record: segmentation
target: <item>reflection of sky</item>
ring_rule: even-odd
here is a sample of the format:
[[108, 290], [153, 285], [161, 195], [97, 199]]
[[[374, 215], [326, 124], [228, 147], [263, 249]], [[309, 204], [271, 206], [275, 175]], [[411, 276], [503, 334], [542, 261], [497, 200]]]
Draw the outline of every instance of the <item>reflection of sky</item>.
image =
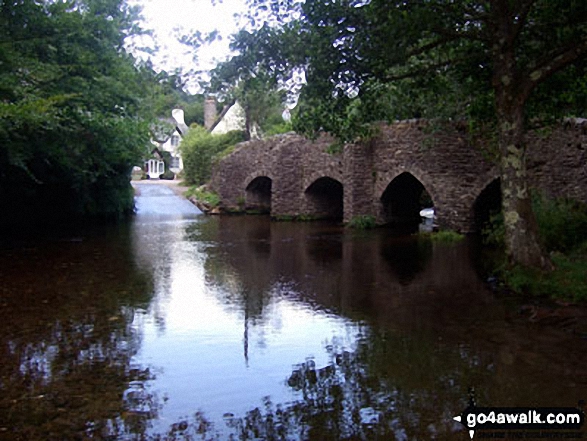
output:
[[[279, 298], [279, 287], [274, 287], [272, 297], [264, 310], [264, 316], [249, 324], [246, 332], [244, 313], [239, 306], [227, 303], [226, 287], [211, 285], [205, 281], [205, 257], [199, 249], [201, 242], [182, 240], [186, 223], [178, 221], [175, 226], [172, 222], [151, 224], [156, 234], [157, 252], [149, 252], [150, 267], [155, 268], [155, 297], [149, 311], [135, 321], [142, 329], [144, 338], [141, 349], [135, 361], [141, 364], [150, 366], [157, 376], [151, 387], [159, 396], [169, 398], [160, 414], [161, 418], [159, 429], [163, 429], [182, 418], [201, 410], [206, 417], [218, 422], [227, 411], [241, 417], [251, 409], [262, 405], [262, 399], [269, 395], [274, 402], [288, 402], [296, 398], [285, 383], [294, 366], [310, 357], [315, 359], [317, 367], [324, 367], [329, 361], [324, 347], [334, 339], [343, 347], [352, 345], [354, 333], [348, 321], [316, 311], [309, 306], [287, 299]], [[149, 234], [149, 223], [141, 223], [139, 216], [136, 226], [142, 230], [141, 238]], [[245, 331], [249, 347], [245, 350]], [[230, 287], [238, 286], [238, 281]]]

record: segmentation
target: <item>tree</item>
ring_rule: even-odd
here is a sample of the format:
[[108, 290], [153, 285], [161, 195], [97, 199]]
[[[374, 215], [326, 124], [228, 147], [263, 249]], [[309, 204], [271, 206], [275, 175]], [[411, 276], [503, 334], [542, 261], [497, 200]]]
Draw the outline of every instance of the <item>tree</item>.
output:
[[136, 32], [136, 11], [121, 0], [72, 0], [61, 2], [24, 0], [17, 2], [3, 2], [0, 8], [0, 201], [5, 208], [0, 220], [15, 222], [36, 219], [47, 222], [55, 218], [90, 215], [116, 217], [132, 210], [133, 200], [129, 180], [130, 169], [139, 160], [149, 135], [149, 122], [152, 118], [149, 91], [154, 89], [159, 80], [148, 65], [139, 66], [124, 49], [125, 38]]
[[[284, 109], [286, 94], [284, 90], [280, 90], [276, 76], [270, 71], [266, 71], [261, 68], [250, 69], [250, 59], [242, 60], [234, 57], [233, 62], [221, 63], [212, 73], [210, 92], [219, 93], [227, 97], [228, 102], [238, 101], [245, 111], [245, 133], [246, 139], [250, 139], [256, 128], [266, 131], [272, 127], [283, 123], [282, 113]], [[242, 30], [232, 47], [233, 51], [238, 48], [235, 44], [242, 45], [243, 41], [247, 41], [251, 34]], [[254, 44], [253, 40], [244, 44]]]
[[234, 131], [219, 135], [213, 135], [203, 127], [197, 126], [191, 128], [183, 140], [180, 147], [183, 157], [185, 178], [186, 182], [192, 185], [203, 185], [210, 179], [212, 163], [217, 155], [222, 155], [227, 149], [231, 149], [238, 143], [245, 140], [244, 132]]
[[298, 126], [307, 130], [326, 129], [347, 139], [370, 132], [368, 123], [382, 119], [393, 120], [398, 116], [451, 117], [492, 123], [497, 134], [507, 252], [511, 262], [533, 267], [551, 268], [551, 263], [539, 245], [536, 223], [531, 207], [526, 174], [526, 146], [524, 135], [529, 120], [535, 117], [576, 116], [586, 111], [587, 3], [577, 0], [469, 0], [465, 1], [435, 0], [392, 1], [386, 0], [289, 1], [251, 0], [252, 6], [265, 11], [265, 27], [271, 28], [271, 32], [260, 29], [247, 41], [256, 41], [234, 59], [285, 77], [296, 68], [304, 68], [308, 82], [302, 92]]

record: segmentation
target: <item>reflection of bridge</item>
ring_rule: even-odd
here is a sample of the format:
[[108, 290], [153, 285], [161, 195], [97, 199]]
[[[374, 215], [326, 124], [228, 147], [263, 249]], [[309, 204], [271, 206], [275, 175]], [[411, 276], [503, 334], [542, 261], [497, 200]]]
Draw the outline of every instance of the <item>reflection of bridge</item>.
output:
[[[313, 142], [292, 134], [242, 144], [218, 164], [213, 172], [211, 188], [219, 194], [224, 208], [268, 211], [274, 216], [297, 216], [342, 219], [346, 222], [355, 216], [373, 215], [379, 224], [419, 219], [419, 209], [434, 204], [438, 223], [443, 227], [464, 231], [474, 231], [480, 219], [486, 217], [489, 210], [499, 207], [499, 180], [496, 166], [485, 158], [481, 149], [470, 144], [466, 130], [457, 128], [434, 134], [424, 122], [410, 121], [382, 127], [380, 133], [367, 144], [346, 145], [342, 153], [332, 154], [326, 151], [332, 140], [323, 138]], [[529, 145], [528, 169], [530, 185], [553, 196], [562, 196], [587, 201], [587, 126], [573, 123], [541, 135], [528, 135]]]

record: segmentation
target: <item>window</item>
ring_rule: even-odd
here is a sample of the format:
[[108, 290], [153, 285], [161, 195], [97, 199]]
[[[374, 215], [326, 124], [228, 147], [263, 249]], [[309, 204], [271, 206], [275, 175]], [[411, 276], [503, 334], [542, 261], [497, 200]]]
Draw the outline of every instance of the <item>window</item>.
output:
[[171, 146], [176, 147], [179, 145], [179, 136], [175, 135], [174, 134], [171, 138]]
[[179, 168], [180, 164], [179, 161], [179, 157], [171, 157], [170, 162], [170, 167], [173, 168]]

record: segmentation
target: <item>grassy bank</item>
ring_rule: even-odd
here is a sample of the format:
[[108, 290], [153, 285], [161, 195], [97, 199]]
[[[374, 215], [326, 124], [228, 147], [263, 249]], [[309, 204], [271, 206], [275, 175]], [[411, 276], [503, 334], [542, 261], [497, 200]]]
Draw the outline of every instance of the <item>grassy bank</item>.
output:
[[[555, 268], [552, 272], [544, 272], [534, 269], [508, 265], [503, 259], [497, 265], [495, 272], [504, 285], [515, 292], [550, 298], [587, 302], [587, 204], [568, 200], [553, 200], [540, 195], [533, 195], [533, 207], [538, 221], [540, 237], [542, 244], [550, 256]], [[485, 242], [492, 246], [503, 247], [503, 221], [498, 215], [493, 217], [484, 232]]]

